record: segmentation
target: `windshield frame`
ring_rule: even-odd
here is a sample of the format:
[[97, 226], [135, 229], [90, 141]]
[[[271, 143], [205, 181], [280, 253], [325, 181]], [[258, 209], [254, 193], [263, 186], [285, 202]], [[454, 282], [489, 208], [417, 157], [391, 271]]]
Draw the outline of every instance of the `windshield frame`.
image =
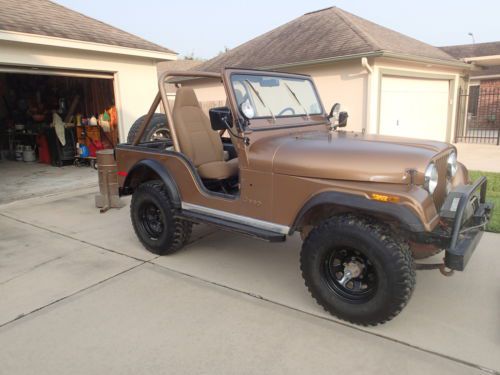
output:
[[[252, 131], [273, 130], [316, 125], [323, 124], [328, 120], [324, 107], [313, 79], [307, 75], [265, 71], [259, 70], [241, 69], [233, 69], [227, 68], [225, 74], [227, 81], [227, 85], [230, 92], [230, 96], [235, 110], [234, 116], [237, 117], [235, 120], [241, 119], [241, 122], [245, 124], [244, 128]], [[294, 79], [308, 82], [313, 90], [314, 96], [319, 106], [319, 113], [304, 113], [278, 116], [269, 114], [261, 116], [256, 116], [252, 118], [246, 118], [238, 105], [232, 78], [235, 75], [260, 76], [265, 77], [283, 79]]]

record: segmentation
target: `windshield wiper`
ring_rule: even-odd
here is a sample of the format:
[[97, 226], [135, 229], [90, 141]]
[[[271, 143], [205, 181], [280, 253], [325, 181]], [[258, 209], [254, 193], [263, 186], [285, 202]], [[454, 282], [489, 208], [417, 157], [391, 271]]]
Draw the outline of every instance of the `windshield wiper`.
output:
[[286, 87], [291, 95], [303, 110], [309, 120], [309, 116], [310, 117], [308, 112], [306, 109], [300, 101], [295, 93], [289, 86], [286, 82], [283, 82]]
[[276, 122], [276, 120], [275, 116], [270, 108], [266, 105], [258, 91], [256, 89], [248, 79], [245, 80], [245, 81], [254, 92], [262, 104], [270, 113], [272, 117], [274, 122]]

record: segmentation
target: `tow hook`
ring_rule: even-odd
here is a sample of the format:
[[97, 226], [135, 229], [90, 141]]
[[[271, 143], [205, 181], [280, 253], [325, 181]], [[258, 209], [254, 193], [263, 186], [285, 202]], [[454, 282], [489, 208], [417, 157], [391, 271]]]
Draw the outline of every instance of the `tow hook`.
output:
[[449, 277], [453, 275], [454, 274], [454, 270], [450, 269], [451, 268], [446, 267], [444, 263], [424, 264], [420, 263], [416, 263], [416, 266], [415, 264], [417, 270], [430, 270], [439, 269], [440, 273], [444, 276]]

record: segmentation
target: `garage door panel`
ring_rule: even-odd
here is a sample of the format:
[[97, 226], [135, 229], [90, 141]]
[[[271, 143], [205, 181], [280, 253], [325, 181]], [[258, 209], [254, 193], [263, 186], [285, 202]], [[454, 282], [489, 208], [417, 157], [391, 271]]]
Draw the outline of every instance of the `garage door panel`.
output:
[[446, 141], [448, 119], [449, 91], [449, 80], [432, 80], [397, 77], [384, 77], [382, 81], [380, 115], [380, 134]]

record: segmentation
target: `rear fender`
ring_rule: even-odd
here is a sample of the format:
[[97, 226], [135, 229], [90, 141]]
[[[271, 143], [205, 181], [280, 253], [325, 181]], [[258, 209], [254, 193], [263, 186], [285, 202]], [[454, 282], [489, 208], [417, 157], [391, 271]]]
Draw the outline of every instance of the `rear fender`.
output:
[[179, 190], [172, 176], [166, 167], [156, 160], [146, 159], [140, 161], [133, 166], [127, 174], [126, 178], [123, 185], [123, 192], [131, 193], [142, 183], [149, 180], [156, 179], [162, 180], [164, 184], [171, 202], [175, 208], [181, 208], [181, 199]]

